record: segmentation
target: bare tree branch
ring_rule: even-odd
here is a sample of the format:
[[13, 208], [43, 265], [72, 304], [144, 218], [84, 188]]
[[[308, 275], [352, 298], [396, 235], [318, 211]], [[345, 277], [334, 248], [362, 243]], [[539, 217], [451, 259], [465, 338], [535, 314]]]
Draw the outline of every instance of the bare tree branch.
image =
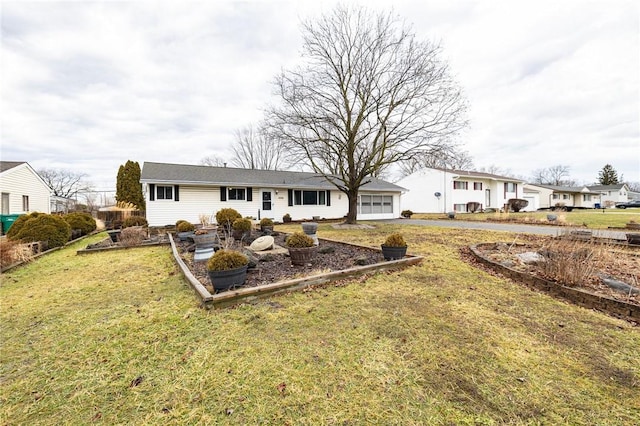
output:
[[569, 177], [570, 167], [566, 165], [555, 165], [550, 167], [534, 170], [532, 178], [532, 182], [534, 183], [557, 186], [573, 186], [577, 183], [573, 180], [568, 178]]
[[200, 165], [212, 166], [217, 167], [222, 167], [226, 166], [227, 163], [225, 159], [216, 155], [210, 155], [212, 156], [203, 157], [200, 161]]
[[50, 186], [56, 196], [67, 198], [73, 198], [79, 192], [87, 191], [91, 189], [91, 184], [83, 180], [89, 175], [82, 173], [77, 173], [69, 170], [61, 169], [42, 169], [37, 172], [43, 180]]
[[248, 126], [236, 131], [235, 136], [235, 142], [232, 147], [232, 151], [234, 156], [231, 161], [234, 166], [242, 168], [268, 170], [282, 170], [287, 168], [286, 151], [283, 145], [283, 141], [279, 140], [274, 133], [269, 133], [263, 125], [259, 125], [256, 130], [252, 126]]
[[466, 123], [463, 117], [466, 107], [461, 91], [451, 77], [446, 63], [440, 59], [440, 45], [416, 40], [414, 33], [391, 14], [374, 14], [365, 8], [338, 6], [334, 11], [316, 21], [303, 23], [305, 66], [283, 72], [275, 79], [275, 85], [282, 102], [279, 106], [269, 108], [267, 116], [270, 129], [286, 142], [288, 151], [301, 155], [312, 170], [323, 175], [349, 198], [348, 223], [356, 221], [358, 189], [391, 164], [412, 159], [424, 151], [446, 150], [452, 138]]

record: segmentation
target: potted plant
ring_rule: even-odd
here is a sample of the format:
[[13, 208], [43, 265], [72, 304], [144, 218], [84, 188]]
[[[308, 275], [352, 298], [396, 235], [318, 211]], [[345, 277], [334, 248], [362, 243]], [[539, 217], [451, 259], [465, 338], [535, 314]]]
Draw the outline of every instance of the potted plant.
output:
[[239, 218], [234, 221], [232, 225], [233, 231], [233, 235], [234, 239], [239, 240], [247, 240], [250, 236], [252, 224], [251, 220], [246, 218]]
[[224, 231], [228, 234], [231, 230], [233, 222], [237, 219], [242, 218], [241, 214], [236, 210], [232, 208], [223, 208], [216, 213], [216, 220], [219, 226], [223, 227]]
[[247, 271], [249, 260], [246, 256], [239, 252], [234, 250], [220, 249], [207, 261], [207, 267], [209, 278], [215, 290], [225, 290], [233, 287], [242, 285], [246, 281]]
[[315, 257], [317, 250], [317, 246], [314, 245], [314, 240], [307, 235], [301, 232], [296, 232], [289, 236], [285, 241], [285, 246], [288, 248], [292, 265], [303, 266], [310, 262]]
[[260, 222], [261, 231], [269, 234], [273, 232], [274, 224], [273, 220], [269, 218], [262, 218]]
[[178, 238], [182, 241], [186, 241], [186, 240], [194, 235], [195, 226], [191, 223], [185, 220], [178, 221], [176, 226]]
[[289, 213], [285, 213], [287, 214], [283, 215], [283, 223], [288, 223], [292, 221], [292, 219]]
[[395, 260], [404, 258], [406, 254], [407, 248], [407, 244], [402, 235], [398, 233], [393, 233], [386, 238], [385, 242], [381, 246], [383, 255], [385, 260]]
[[212, 248], [216, 245], [220, 245], [220, 241], [216, 231], [209, 232], [207, 229], [197, 229], [192, 237], [193, 240], [196, 245], [196, 249], [201, 248]]

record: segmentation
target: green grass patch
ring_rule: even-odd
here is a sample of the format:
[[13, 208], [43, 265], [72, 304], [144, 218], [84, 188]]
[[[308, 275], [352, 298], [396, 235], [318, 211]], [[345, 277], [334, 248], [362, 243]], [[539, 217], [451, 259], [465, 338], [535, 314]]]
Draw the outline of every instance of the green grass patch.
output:
[[[378, 247], [388, 233], [399, 231], [407, 238], [410, 252], [427, 256], [421, 266], [277, 297], [233, 309], [204, 311], [176, 269], [167, 246], [77, 256], [74, 252], [101, 235], [45, 256], [2, 276], [0, 291], [1, 396], [0, 419], [1, 424], [318, 424], [594, 424], [607, 425], [640, 423], [640, 361], [640, 330], [620, 320], [560, 302], [474, 268], [459, 260], [458, 248], [474, 242], [516, 239], [512, 234], [382, 224], [370, 230], [336, 230], [322, 223], [317, 235]], [[277, 229], [300, 229], [297, 224]]]
[[[576, 226], [585, 226], [589, 228], [594, 228], [623, 227], [632, 220], [636, 222], [640, 223], [640, 212], [632, 209], [628, 210], [612, 209], [598, 210], [577, 210], [570, 212], [531, 212], [509, 213], [464, 213], [456, 214], [456, 220], [485, 221], [492, 219], [497, 220], [506, 220], [510, 219], [517, 220], [522, 223], [528, 223], [532, 224], [541, 223], [548, 223], [547, 214], [552, 213], [557, 215], [559, 220], [564, 223]], [[428, 213], [413, 214], [412, 219], [423, 219], [436, 220], [447, 219], [446, 214]]]

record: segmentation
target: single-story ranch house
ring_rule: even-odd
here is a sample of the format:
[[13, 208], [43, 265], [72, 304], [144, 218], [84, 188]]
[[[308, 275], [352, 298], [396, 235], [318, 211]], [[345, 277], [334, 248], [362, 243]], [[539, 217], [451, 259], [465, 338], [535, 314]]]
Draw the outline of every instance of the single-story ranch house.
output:
[[526, 196], [536, 197], [534, 202], [538, 208], [548, 208], [558, 206], [589, 208], [593, 208], [600, 203], [600, 192], [592, 190], [588, 186], [576, 187], [570, 187], [535, 184], [525, 184], [525, 190]]
[[[348, 213], [348, 201], [346, 195], [338, 190], [321, 175], [307, 172], [278, 171], [145, 162], [141, 172], [141, 183], [146, 202], [146, 217], [150, 226], [162, 226], [172, 224], [181, 218], [198, 224], [202, 214], [210, 215], [215, 222], [215, 213], [223, 208], [233, 208], [243, 216], [272, 219], [280, 222], [287, 212], [293, 220], [311, 219], [315, 216], [322, 218], [342, 218]], [[396, 218], [400, 216], [400, 197], [405, 188], [379, 179], [374, 179], [361, 188], [358, 203], [358, 218], [363, 220]]]
[[1, 204], [1, 214], [6, 215], [22, 214], [32, 212], [50, 213], [52, 190], [34, 169], [26, 162], [0, 161], [0, 182]]
[[480, 209], [494, 208], [498, 209], [503, 208], [509, 199], [516, 198], [523, 198], [523, 187], [524, 181], [517, 179], [481, 172], [454, 170], [448, 170], [437, 168], [425, 168], [399, 180], [397, 184], [409, 190], [402, 198], [402, 208], [418, 213], [468, 212], [468, 203], [475, 202], [480, 204]]

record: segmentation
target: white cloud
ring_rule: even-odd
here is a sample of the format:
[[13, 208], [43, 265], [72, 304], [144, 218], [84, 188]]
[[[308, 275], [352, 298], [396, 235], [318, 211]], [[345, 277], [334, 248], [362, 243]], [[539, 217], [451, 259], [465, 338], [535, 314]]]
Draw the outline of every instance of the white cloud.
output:
[[[114, 187], [118, 166], [128, 160], [197, 163], [203, 156], [226, 153], [237, 128], [260, 120], [262, 108], [273, 99], [270, 83], [280, 69], [297, 63], [301, 49], [300, 18], [313, 17], [330, 10], [337, 2], [250, 1], [244, 2], [98, 2], [2, 3], [2, 159], [28, 161], [36, 168], [56, 166], [86, 172], [98, 187]], [[497, 165], [525, 175], [538, 168], [559, 164], [570, 165], [574, 179], [593, 180], [604, 163], [610, 163], [629, 180], [640, 181], [639, 147], [640, 51], [639, 7], [635, 2], [618, 0], [610, 2], [549, 2], [471, 1], [395, 2], [394, 11], [412, 25], [419, 37], [442, 41], [444, 55], [469, 98], [471, 126], [462, 137], [478, 166]], [[378, 10], [389, 10], [386, 0], [362, 3]]]

